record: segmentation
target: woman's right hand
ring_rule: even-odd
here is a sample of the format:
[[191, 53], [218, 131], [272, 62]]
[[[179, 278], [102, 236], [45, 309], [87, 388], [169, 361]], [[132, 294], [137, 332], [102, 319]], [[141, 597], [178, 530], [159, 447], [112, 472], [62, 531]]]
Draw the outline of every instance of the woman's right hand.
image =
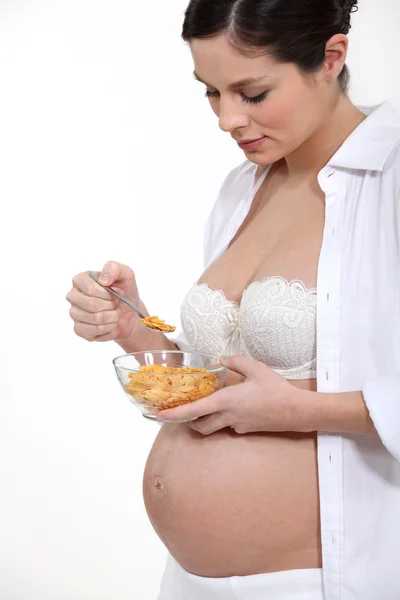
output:
[[[138, 315], [131, 309], [108, 292], [91, 278], [88, 271], [77, 275], [73, 279], [73, 286], [66, 296], [67, 301], [71, 304], [70, 315], [74, 322], [74, 330], [77, 335], [89, 341], [115, 341], [119, 343], [125, 343], [134, 333], [136, 328], [142, 327]], [[138, 307], [140, 302], [138, 290], [134, 273], [129, 267], [116, 262], [110, 261], [105, 264], [99, 276], [101, 283], [106, 286], [111, 286]]]

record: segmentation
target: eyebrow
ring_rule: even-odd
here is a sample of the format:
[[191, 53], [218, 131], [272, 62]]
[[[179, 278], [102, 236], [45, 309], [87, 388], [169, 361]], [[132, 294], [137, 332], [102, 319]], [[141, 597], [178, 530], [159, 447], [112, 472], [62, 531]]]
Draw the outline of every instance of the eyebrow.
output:
[[[238, 89], [239, 88], [246, 87], [253, 84], [258, 83], [268, 78], [268, 76], [261, 76], [263, 77], [255, 78], [247, 78], [236, 82], [229, 85], [229, 89], [234, 90]], [[195, 79], [205, 85], [209, 85], [199, 77], [195, 70], [193, 73]]]

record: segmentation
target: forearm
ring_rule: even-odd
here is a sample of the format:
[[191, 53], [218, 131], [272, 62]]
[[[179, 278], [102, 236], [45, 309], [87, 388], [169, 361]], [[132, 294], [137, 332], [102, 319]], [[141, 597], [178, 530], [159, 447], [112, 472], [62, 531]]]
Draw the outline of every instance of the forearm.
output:
[[[125, 340], [116, 340], [117, 344], [127, 353], [130, 353], [150, 350], [177, 350], [177, 347], [164, 333], [151, 330], [139, 323], [129, 338]], [[150, 316], [146, 307], [141, 300], [138, 307], [145, 316]]]
[[307, 419], [309, 431], [317, 431], [339, 433], [378, 435], [370, 416], [362, 393], [358, 392], [328, 393], [324, 393], [304, 391], [301, 398], [299, 400], [304, 402], [308, 415]]

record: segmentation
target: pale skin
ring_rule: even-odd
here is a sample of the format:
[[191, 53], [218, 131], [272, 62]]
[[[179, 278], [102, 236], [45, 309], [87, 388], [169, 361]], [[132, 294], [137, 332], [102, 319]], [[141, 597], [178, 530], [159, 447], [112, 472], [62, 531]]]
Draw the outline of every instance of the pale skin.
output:
[[[262, 167], [272, 163], [277, 165], [276, 174], [283, 190], [312, 190], [319, 171], [364, 117], [340, 90], [337, 79], [346, 59], [348, 41], [345, 35], [336, 35], [327, 42], [325, 63], [317, 73], [305, 76], [295, 65], [279, 63], [269, 56], [245, 57], [235, 52], [225, 35], [207, 40], [193, 40], [190, 45], [197, 77], [205, 82], [211, 106], [219, 121], [219, 126], [237, 141], [269, 137], [268, 143], [259, 150], [247, 153], [248, 159]], [[237, 433], [290, 431], [297, 432], [323, 431], [377, 435], [361, 392], [323, 394], [315, 391], [315, 382], [290, 383], [260, 363], [239, 356], [223, 358], [231, 372], [227, 388], [194, 403], [159, 413], [159, 418], [170, 421], [197, 418], [189, 426], [205, 436], [223, 428], [231, 426]], [[126, 353], [157, 346], [161, 349], [175, 349], [173, 344], [164, 334], [147, 331], [138, 321], [137, 316], [113, 298], [85, 272], [76, 276], [67, 298], [71, 305], [70, 315], [74, 321], [76, 334], [90, 341], [116, 341]], [[133, 271], [127, 266], [111, 261], [102, 270], [102, 284], [113, 286], [138, 304], [145, 314], [149, 314], [140, 299]], [[259, 103], [253, 104], [243, 100], [260, 96], [267, 91], [267, 97]], [[257, 81], [236, 87], [235, 82], [251, 78]], [[262, 199], [254, 214], [262, 215]]]
[[200, 419], [190, 424], [191, 428], [204, 435], [208, 435], [229, 426], [239, 434], [255, 432], [285, 432], [289, 431], [303, 433], [318, 431], [366, 434], [377, 434], [370, 418], [361, 392], [329, 394], [320, 393], [303, 389], [293, 385], [261, 363], [236, 354], [232, 357], [225, 357], [220, 361], [232, 371], [242, 376], [242, 382], [225, 388], [199, 401], [158, 413], [158, 419], [181, 420]]
[[[167, 423], [159, 432], [146, 463], [143, 488], [145, 505], [154, 529], [181, 566], [189, 572], [208, 577], [224, 577], [322, 566], [318, 484], [317, 431], [376, 435], [361, 392], [330, 394], [318, 393], [316, 379], [289, 382], [263, 364], [240, 356], [221, 358], [229, 370], [226, 388], [204, 399], [160, 414], [169, 421], [195, 419], [189, 423]], [[325, 220], [325, 197], [317, 182], [317, 174], [364, 117], [339, 88], [338, 77], [346, 59], [347, 37], [338, 34], [327, 42], [325, 62], [316, 73], [305, 75], [293, 64], [280, 64], [267, 53], [254, 57], [238, 54], [224, 34], [208, 40], [193, 40], [190, 44], [196, 75], [205, 83], [211, 106], [222, 129], [238, 141], [265, 138], [257, 150], [244, 152], [249, 160], [259, 166], [260, 176], [268, 164], [273, 166], [251, 203], [250, 211], [226, 250], [198, 279], [212, 290], [222, 290], [228, 300], [240, 303], [243, 291], [251, 283], [276, 274], [290, 280], [301, 279], [307, 288], [316, 288], [319, 257]], [[77, 335], [91, 341], [116, 341], [127, 353], [156, 347], [174, 350], [172, 342], [162, 334], [147, 331], [139, 322], [135, 314], [119, 304], [85, 272], [76, 276], [68, 296]], [[114, 286], [149, 314], [141, 301], [132, 269], [111, 261], [101, 271], [102, 284]]]
[[[347, 36], [337, 34], [327, 43], [325, 64], [317, 74], [305, 79], [292, 64], [279, 64], [265, 57], [250, 60], [233, 52], [225, 36], [210, 40], [192, 40], [191, 45], [196, 77], [206, 83], [211, 106], [218, 118], [221, 129], [231, 134], [236, 141], [255, 139], [267, 134], [273, 141], [262, 150], [248, 153], [248, 159], [262, 166], [281, 161], [281, 178], [286, 189], [312, 186], [319, 171], [364, 117], [340, 91], [337, 84], [337, 78], [345, 62], [348, 44]], [[377, 435], [361, 392], [326, 394], [316, 392], [313, 385], [293, 385], [263, 365], [240, 356], [223, 358], [225, 366], [242, 377], [243, 382], [233, 388], [225, 389], [195, 403], [159, 413], [158, 419], [176, 420], [199, 419], [189, 426], [205, 436], [225, 427], [230, 427], [240, 434], [257, 431], [274, 432], [290, 431], [297, 432], [322, 431]], [[269, 94], [264, 102], [254, 105], [243, 104], [243, 97], [255, 98], [267, 90]], [[242, 80], [244, 75], [257, 81], [241, 88], [232, 87], [232, 82]], [[299, 146], [299, 141], [307, 135], [306, 141]], [[314, 129], [314, 135], [308, 135]]]

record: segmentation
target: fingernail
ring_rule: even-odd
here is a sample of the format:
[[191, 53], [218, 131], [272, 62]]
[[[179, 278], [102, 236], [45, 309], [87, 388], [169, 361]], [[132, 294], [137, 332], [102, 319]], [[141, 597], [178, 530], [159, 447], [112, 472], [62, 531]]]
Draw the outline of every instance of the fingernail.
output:
[[111, 281], [111, 277], [110, 275], [106, 273], [102, 273], [99, 278], [100, 283], [106, 285], [110, 283]]

